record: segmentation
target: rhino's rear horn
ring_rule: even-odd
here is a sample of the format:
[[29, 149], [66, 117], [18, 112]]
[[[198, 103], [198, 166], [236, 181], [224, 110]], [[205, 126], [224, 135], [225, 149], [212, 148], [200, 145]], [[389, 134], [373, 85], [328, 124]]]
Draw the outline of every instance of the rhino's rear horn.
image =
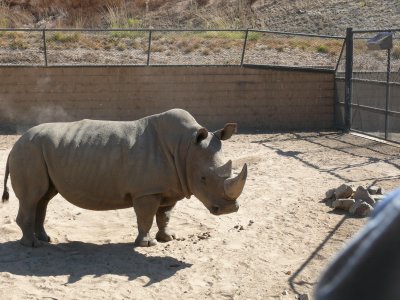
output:
[[229, 199], [236, 200], [240, 195], [244, 187], [246, 181], [247, 175], [247, 164], [244, 164], [244, 165], [239, 175], [233, 178], [227, 178], [224, 182], [224, 190], [226, 195]]
[[231, 177], [232, 171], [232, 162], [230, 159], [227, 163], [217, 168], [216, 171], [218, 176], [223, 178], [227, 178]]

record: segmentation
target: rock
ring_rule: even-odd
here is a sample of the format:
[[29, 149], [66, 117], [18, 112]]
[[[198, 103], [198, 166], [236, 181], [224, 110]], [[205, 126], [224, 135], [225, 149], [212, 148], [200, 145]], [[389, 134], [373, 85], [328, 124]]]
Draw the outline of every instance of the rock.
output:
[[371, 196], [368, 191], [364, 187], [360, 186], [359, 186], [355, 192], [354, 195], [354, 197], [356, 200], [359, 199], [366, 202], [367, 203], [372, 206], [376, 205], [375, 204], [375, 201]]
[[331, 199], [327, 199], [325, 203], [327, 206], [332, 207], [333, 201], [335, 200]]
[[343, 184], [337, 188], [334, 193], [336, 199], [350, 198], [352, 196], [353, 192], [353, 188], [350, 186], [346, 184]]
[[310, 298], [309, 294], [305, 293], [307, 294], [300, 294], [299, 296], [299, 300], [309, 300]]
[[349, 211], [356, 216], [362, 217], [366, 217], [370, 215], [373, 210], [373, 207], [369, 204], [368, 203], [361, 200], [356, 200], [355, 204], [351, 207]]
[[336, 208], [341, 209], [348, 211], [352, 207], [355, 202], [355, 200], [353, 199], [335, 199], [332, 204], [332, 208]]
[[333, 189], [328, 190], [325, 194], [325, 199], [330, 199], [334, 197], [336, 189], [333, 188]]
[[373, 195], [372, 197], [375, 201], [376, 202], [383, 200], [385, 197], [384, 195]]
[[282, 295], [288, 295], [289, 294], [287, 290], [284, 290], [282, 293]]
[[356, 210], [358, 207], [362, 202], [362, 200], [358, 199], [354, 201], [356, 202], [350, 207], [349, 212], [350, 214], [354, 215]]
[[372, 195], [381, 195], [383, 194], [382, 189], [381, 187], [377, 186], [371, 186], [368, 188], [368, 192]]
[[365, 202], [362, 202], [356, 210], [355, 213], [355, 215], [362, 217], [366, 217], [370, 216], [373, 210], [373, 207], [369, 204]]

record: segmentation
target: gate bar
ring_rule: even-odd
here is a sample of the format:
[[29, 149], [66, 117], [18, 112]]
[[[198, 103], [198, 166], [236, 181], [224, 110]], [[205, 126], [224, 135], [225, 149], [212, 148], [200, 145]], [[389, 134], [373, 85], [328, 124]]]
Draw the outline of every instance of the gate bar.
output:
[[387, 72], [386, 91], [386, 100], [385, 107], [386, 111], [385, 116], [385, 138], [387, 141], [388, 137], [388, 112], [389, 108], [390, 90], [390, 83], [391, 63], [391, 50], [390, 47], [387, 51]]
[[345, 79], [345, 121], [345, 131], [349, 131], [351, 127], [351, 113], [352, 91], [352, 84], [353, 62], [353, 32], [352, 28], [347, 28], [346, 33], [346, 56]]

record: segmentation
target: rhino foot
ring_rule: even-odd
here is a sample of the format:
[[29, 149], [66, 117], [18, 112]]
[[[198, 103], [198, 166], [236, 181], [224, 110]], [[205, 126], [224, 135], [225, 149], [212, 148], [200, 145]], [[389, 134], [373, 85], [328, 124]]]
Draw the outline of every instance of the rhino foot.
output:
[[154, 239], [143, 239], [139, 240], [137, 238], [134, 244], [135, 247], [148, 247], [157, 245], [157, 241]]
[[44, 232], [36, 234], [37, 239], [40, 241], [47, 242], [47, 243], [51, 242], [51, 238]]
[[36, 238], [32, 239], [24, 238], [24, 237], [20, 239], [20, 244], [24, 246], [31, 247], [35, 248], [40, 247], [44, 244]]
[[156, 235], [156, 237], [157, 241], [162, 242], [168, 242], [174, 239], [176, 239], [176, 237], [175, 233], [171, 232], [167, 230], [165, 231], [158, 231]]

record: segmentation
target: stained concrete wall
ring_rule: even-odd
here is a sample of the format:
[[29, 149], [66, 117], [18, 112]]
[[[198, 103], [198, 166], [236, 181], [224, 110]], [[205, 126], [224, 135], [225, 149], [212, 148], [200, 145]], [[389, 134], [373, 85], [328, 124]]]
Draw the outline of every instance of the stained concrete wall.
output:
[[199, 123], [211, 129], [220, 128], [225, 122], [238, 122], [240, 130], [324, 129], [333, 127], [334, 87], [334, 73], [238, 67], [182, 67], [164, 66], [162, 67], [64, 67], [34, 68], [30, 67], [0, 68], [0, 126], [29, 125], [53, 121], [71, 121], [85, 118], [117, 120], [131, 120], [177, 107], [188, 110], [195, 116]]

